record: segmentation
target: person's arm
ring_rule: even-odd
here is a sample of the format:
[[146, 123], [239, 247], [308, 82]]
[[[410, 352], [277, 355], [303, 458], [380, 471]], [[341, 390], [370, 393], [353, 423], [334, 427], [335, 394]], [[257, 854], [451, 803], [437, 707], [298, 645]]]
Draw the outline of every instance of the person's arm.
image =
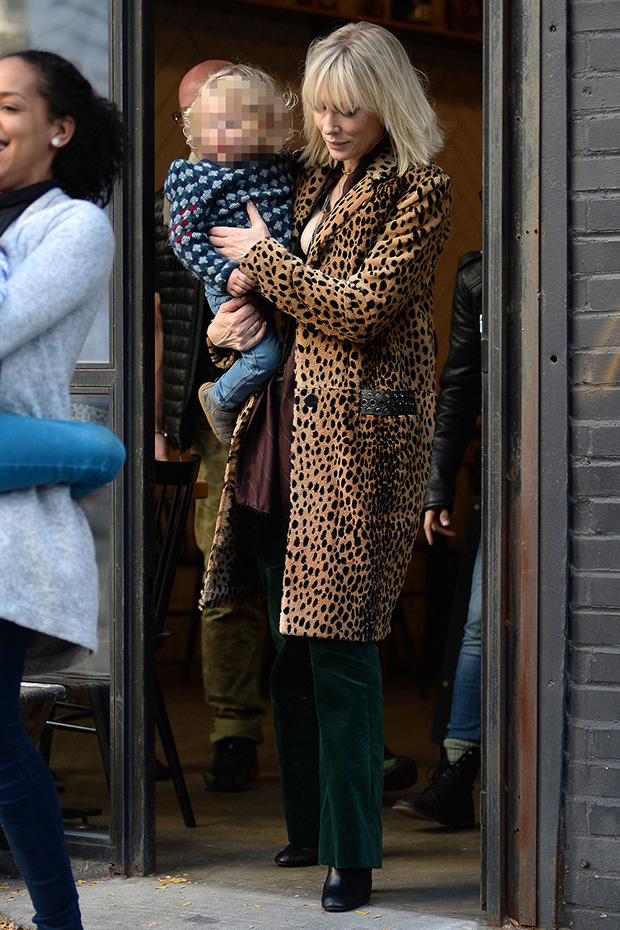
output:
[[40, 240], [27, 256], [15, 266], [9, 278], [6, 297], [0, 308], [0, 359], [20, 348], [53, 326], [75, 309], [83, 305], [90, 295], [100, 292], [103, 297], [110, 274], [114, 249], [114, 242], [110, 224], [104, 212], [93, 204], [73, 200], [65, 210], [54, 215]]
[[395, 205], [375, 243], [355, 273], [345, 280], [324, 273], [291, 254], [273, 238], [260, 238], [240, 263], [241, 270], [255, 281], [261, 294], [302, 323], [310, 323], [326, 334], [362, 343], [372, 341], [411, 300], [412, 295], [422, 291], [432, 276], [436, 259], [447, 235], [451, 192], [450, 180], [442, 173], [437, 173], [411, 191], [407, 191]]
[[481, 259], [457, 271], [453, 299], [450, 338], [450, 350], [441, 377], [429, 474], [423, 507], [425, 511], [424, 528], [429, 543], [433, 532], [453, 536], [450, 526], [456, 488], [456, 480], [467, 445], [481, 408], [482, 386], [480, 340], [481, 281]]

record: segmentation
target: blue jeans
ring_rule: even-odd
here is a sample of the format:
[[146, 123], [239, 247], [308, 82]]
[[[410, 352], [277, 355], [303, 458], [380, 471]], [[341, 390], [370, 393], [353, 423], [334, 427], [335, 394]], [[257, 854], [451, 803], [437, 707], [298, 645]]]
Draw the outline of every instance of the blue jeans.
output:
[[447, 733], [448, 737], [474, 741], [481, 741], [481, 640], [482, 614], [481, 583], [482, 567], [480, 542], [473, 570], [467, 620], [464, 630], [455, 677], [450, 720]]
[[[264, 300], [260, 302], [261, 309], [266, 309], [267, 331], [259, 344], [249, 351], [243, 352], [230, 368], [225, 371], [215, 384], [213, 396], [217, 405], [227, 410], [232, 410], [241, 405], [253, 390], [266, 382], [279, 365], [282, 354], [282, 347], [276, 333], [269, 306]], [[216, 314], [220, 306], [232, 298], [206, 287], [205, 292], [212, 310]]]
[[65, 839], [58, 796], [51, 774], [43, 759], [27, 735], [19, 713], [19, 692], [23, 669], [28, 630], [0, 618], [0, 821], [15, 860], [26, 883], [36, 912], [34, 920], [39, 930], [82, 930], [77, 891], [71, 870]]
[[106, 428], [92, 423], [25, 417], [0, 412], [0, 493], [39, 485], [63, 483], [71, 485], [71, 496], [76, 500], [85, 496], [113, 479], [125, 460], [125, 449], [120, 440]]

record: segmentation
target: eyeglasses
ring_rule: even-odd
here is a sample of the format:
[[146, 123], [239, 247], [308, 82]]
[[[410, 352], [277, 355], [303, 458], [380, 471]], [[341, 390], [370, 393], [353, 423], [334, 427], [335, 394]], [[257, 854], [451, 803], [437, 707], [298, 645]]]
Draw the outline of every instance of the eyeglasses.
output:
[[182, 128], [186, 126], [185, 119], [186, 115], [190, 108], [188, 107], [179, 109], [171, 114], [174, 121]]

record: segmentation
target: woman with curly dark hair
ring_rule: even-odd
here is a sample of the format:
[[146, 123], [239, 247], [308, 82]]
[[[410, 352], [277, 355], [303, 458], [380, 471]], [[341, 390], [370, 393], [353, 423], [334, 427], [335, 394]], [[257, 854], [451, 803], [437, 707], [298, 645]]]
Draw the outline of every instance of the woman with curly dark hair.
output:
[[[0, 58], [0, 298], [0, 413], [21, 422], [25, 436], [32, 427], [75, 429], [66, 435], [68, 443], [79, 443], [79, 428], [89, 424], [70, 424], [69, 384], [81, 347], [107, 291], [114, 249], [111, 226], [101, 207], [108, 202], [122, 163], [123, 127], [116, 108], [101, 97], [69, 62], [47, 51], [23, 51]], [[37, 910], [34, 920], [39, 930], [81, 930], [82, 924], [65, 841], [58, 797], [50, 772], [26, 734], [18, 710], [20, 681], [26, 675], [63, 667], [96, 648], [98, 589], [94, 545], [86, 519], [68, 483], [45, 483], [31, 479], [29, 486], [0, 494], [0, 778], [0, 822]], [[77, 460], [82, 448], [74, 444], [67, 450]], [[123, 456], [114, 437], [117, 470]], [[40, 445], [40, 459], [47, 457], [48, 446]]]
[[[122, 135], [113, 130], [120, 122], [115, 106], [96, 94], [89, 83], [70, 63], [51, 52], [31, 50], [1, 59], [9, 61], [16, 58], [37, 69], [40, 93], [47, 105], [50, 116], [58, 117], [69, 114], [73, 122], [73, 135], [65, 143], [60, 136], [54, 136], [53, 179], [42, 182], [61, 188], [71, 197], [88, 199], [105, 207], [110, 198], [114, 179], [122, 160]], [[44, 484], [65, 483], [70, 485], [73, 498], [80, 499], [112, 479], [117, 473], [124, 459], [124, 449], [118, 439], [108, 430], [96, 424], [26, 417], [21, 409], [18, 416], [0, 409], [0, 492]], [[31, 202], [44, 192], [44, 187], [24, 186], [20, 175], [15, 182], [11, 172], [4, 169], [0, 183], [0, 309], [7, 296], [11, 267], [3, 244], [3, 234]], [[11, 121], [16, 110], [11, 101], [1, 100], [1, 111], [8, 121], [0, 126], [0, 161], [15, 162], [19, 157], [19, 138], [10, 140]]]

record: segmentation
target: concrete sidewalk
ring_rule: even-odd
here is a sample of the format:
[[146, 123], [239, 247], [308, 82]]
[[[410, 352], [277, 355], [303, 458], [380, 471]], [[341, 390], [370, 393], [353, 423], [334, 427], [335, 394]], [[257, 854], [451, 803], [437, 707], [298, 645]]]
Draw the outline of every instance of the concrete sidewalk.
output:
[[[144, 878], [88, 880], [79, 883], [80, 902], [85, 930], [148, 930], [180, 930], [184, 927], [224, 930], [362, 930], [366, 927], [370, 930], [476, 930], [483, 925], [475, 920], [424, 913], [390, 904], [390, 890], [382, 891], [380, 877], [370, 903], [357, 911], [331, 915], [322, 910], [317, 896], [303, 889], [296, 890], [292, 881], [289, 893], [277, 893], [197, 881], [189, 881], [180, 875]], [[0, 913], [21, 928], [32, 927], [32, 906], [24, 884], [20, 881], [3, 878], [0, 882]]]
[[[183, 926], [219, 930], [365, 930], [477, 930], [485, 924], [480, 908], [480, 830], [455, 830], [401, 816], [391, 809], [397, 797], [414, 797], [424, 782], [402, 792], [385, 792], [383, 802], [383, 868], [374, 872], [372, 901], [358, 912], [327, 914], [319, 905], [326, 867], [283, 869], [275, 865], [274, 856], [287, 842], [273, 728], [265, 717], [265, 740], [260, 749], [260, 773], [249, 790], [231, 794], [204, 791], [205, 742], [210, 726], [203, 699], [201, 682], [196, 675], [192, 685], [169, 685], [166, 697], [197, 823], [193, 830], [184, 826], [172, 781], [157, 782], [157, 873], [149, 878], [109, 878], [106, 864], [74, 860], [85, 930], [182, 930]], [[107, 795], [96, 740], [77, 735], [72, 739], [56, 737], [54, 768], [65, 800], [103, 808], [106, 813], [93, 819], [92, 828], [106, 831]], [[403, 687], [386, 690], [384, 700], [388, 744], [408, 747], [422, 773], [436, 762], [437, 750], [425, 735], [433, 704], [432, 697], [421, 699], [407, 681]], [[23, 882], [16, 878], [0, 879], [0, 910], [20, 927], [32, 927], [33, 909]], [[15, 874], [9, 853], [0, 853], [0, 874]]]

